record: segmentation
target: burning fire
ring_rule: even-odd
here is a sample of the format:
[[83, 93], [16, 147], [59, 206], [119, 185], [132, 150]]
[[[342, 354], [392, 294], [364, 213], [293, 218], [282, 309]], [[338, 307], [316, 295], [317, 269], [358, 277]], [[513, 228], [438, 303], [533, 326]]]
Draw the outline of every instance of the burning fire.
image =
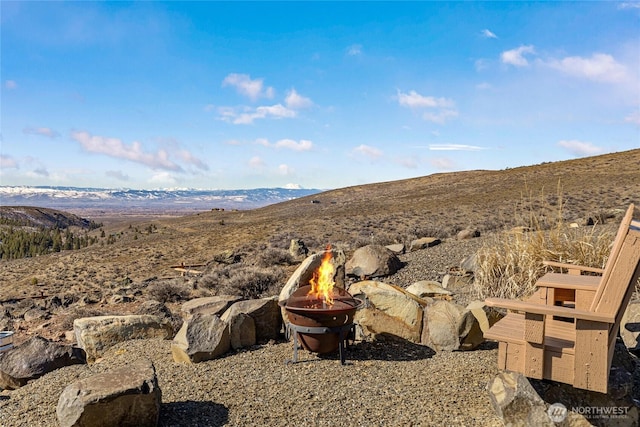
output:
[[323, 301], [323, 305], [325, 304], [332, 306], [334, 302], [333, 297], [333, 290], [335, 283], [333, 279], [335, 270], [331, 261], [332, 257], [331, 245], [328, 245], [325, 252], [322, 262], [318, 270], [314, 272], [312, 279], [310, 281], [311, 289], [307, 294]]

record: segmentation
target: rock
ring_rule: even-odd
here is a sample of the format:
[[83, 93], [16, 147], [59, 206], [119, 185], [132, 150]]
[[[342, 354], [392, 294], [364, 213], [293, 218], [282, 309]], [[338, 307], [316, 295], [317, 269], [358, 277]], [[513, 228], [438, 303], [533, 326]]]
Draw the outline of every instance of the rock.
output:
[[459, 240], [466, 240], [468, 239], [480, 237], [481, 234], [479, 230], [470, 228], [469, 228], [462, 230], [457, 233], [456, 238]]
[[255, 328], [256, 342], [262, 342], [277, 339], [281, 331], [282, 319], [277, 301], [273, 298], [259, 299], [240, 301], [233, 304], [221, 317], [223, 321], [227, 322], [239, 313], [248, 314], [254, 320]]
[[119, 304], [132, 302], [134, 298], [132, 296], [126, 295], [115, 294], [110, 297], [108, 301], [109, 304], [115, 304], [113, 305]]
[[525, 376], [519, 373], [505, 371], [498, 374], [488, 385], [489, 397], [496, 413], [503, 420], [505, 425], [522, 426], [531, 426], [551, 427], [556, 426], [549, 416], [545, 402], [542, 399]]
[[290, 243], [289, 252], [294, 259], [298, 261], [304, 260], [308, 255], [309, 250], [308, 249], [302, 240], [298, 239], [292, 239]]
[[158, 316], [160, 319], [168, 321], [172, 327], [172, 331], [171, 336], [175, 335], [182, 325], [183, 320], [180, 315], [172, 313], [170, 309], [162, 302], [155, 300], [146, 300], [137, 309], [134, 314], [143, 315], [149, 315]]
[[345, 265], [346, 273], [348, 275], [364, 278], [387, 276], [396, 273], [402, 267], [402, 263], [396, 255], [388, 249], [380, 245], [367, 245], [356, 250], [351, 258]]
[[89, 377], [75, 382], [67, 386], [60, 395], [56, 410], [57, 419], [62, 427], [79, 426], [145, 426], [154, 427], [158, 424], [161, 402], [161, 391], [158, 385], [155, 369], [152, 363], [148, 361], [139, 363]]
[[400, 243], [399, 244], [395, 244], [384, 246], [395, 254], [400, 255], [398, 254], [403, 254], [406, 252], [406, 248], [404, 244]]
[[451, 351], [460, 349], [461, 343], [472, 329], [474, 322], [476, 322], [475, 318], [471, 312], [460, 305], [444, 300], [439, 300], [428, 306], [425, 315], [421, 338], [421, 343], [428, 346], [436, 351]]
[[0, 389], [15, 389], [24, 386], [28, 381], [39, 377], [47, 373], [65, 366], [85, 363], [85, 356], [81, 349], [51, 342], [41, 337], [37, 336], [6, 352], [0, 354]]
[[237, 312], [233, 316], [226, 320], [228, 326], [230, 339], [230, 344], [232, 349], [236, 350], [240, 348], [249, 347], [256, 344], [256, 331], [254, 319], [249, 315], [241, 312]]
[[31, 309], [24, 313], [24, 320], [28, 322], [38, 320], [44, 320], [50, 318], [51, 314], [47, 311], [46, 311], [39, 307], [36, 307]]
[[238, 296], [219, 295], [221, 296], [205, 297], [192, 299], [182, 304], [181, 310], [184, 316], [188, 317], [196, 313], [207, 314], [212, 314], [220, 316], [235, 302], [242, 300], [242, 297]]
[[78, 346], [86, 351], [88, 363], [93, 363], [106, 349], [120, 342], [133, 339], [161, 338], [166, 339], [171, 337], [173, 333], [173, 328], [169, 322], [157, 316], [147, 315], [126, 315], [122, 316], [100, 316], [74, 319], [74, 330]]
[[415, 343], [420, 343], [423, 318], [423, 307], [428, 303], [396, 286], [375, 281], [361, 281], [351, 285], [349, 292], [352, 296], [363, 299], [365, 303], [364, 307], [356, 311], [354, 319], [362, 328], [365, 334], [374, 336], [381, 335], [391, 335], [405, 339]]
[[440, 283], [434, 281], [423, 280], [414, 283], [405, 289], [406, 291], [421, 298], [429, 297], [434, 298], [441, 296], [448, 296], [452, 295], [452, 292], [448, 290], [443, 288]]
[[466, 258], [461, 262], [460, 267], [463, 273], [464, 272], [475, 273], [478, 267], [477, 260], [477, 254], [472, 254], [474, 255], [471, 255]]
[[640, 353], [640, 302], [634, 301], [629, 303], [623, 316], [621, 322], [620, 333], [624, 342], [628, 349], [637, 353]]
[[[290, 277], [285, 285], [279, 294], [278, 301], [286, 301], [299, 287], [308, 285], [314, 274], [321, 265], [325, 252], [321, 252], [313, 254], [306, 258]], [[334, 267], [334, 275], [333, 279], [337, 287], [344, 289], [345, 283], [345, 268], [344, 268], [346, 257], [342, 250], [335, 249], [331, 249], [332, 256], [331, 261]], [[285, 313], [283, 308], [283, 318]]]
[[433, 237], [423, 237], [425, 238], [416, 239], [411, 242], [410, 247], [410, 251], [414, 251], [431, 247], [435, 246], [441, 243], [440, 239]]
[[183, 325], [174, 338], [171, 347], [173, 357], [174, 361], [182, 363], [196, 363], [216, 358], [225, 353], [230, 349], [230, 341], [228, 325], [217, 316], [213, 314], [205, 314], [197, 313], [183, 321]]
[[213, 258], [215, 262], [229, 265], [237, 263], [241, 261], [241, 256], [235, 253], [231, 250], [225, 250], [225, 251], [215, 254]]

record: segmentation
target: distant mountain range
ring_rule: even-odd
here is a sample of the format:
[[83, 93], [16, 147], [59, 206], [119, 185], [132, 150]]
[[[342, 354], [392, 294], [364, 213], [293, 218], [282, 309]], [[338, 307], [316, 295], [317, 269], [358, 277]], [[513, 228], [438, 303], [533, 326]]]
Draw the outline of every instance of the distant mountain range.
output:
[[175, 212], [216, 209], [253, 209], [318, 193], [323, 190], [313, 189], [265, 188], [251, 189], [227, 190], [175, 189], [142, 190], [124, 189], [108, 189], [50, 186], [0, 186], [0, 206], [36, 206], [56, 209], [127, 210], [156, 212], [165, 211]]

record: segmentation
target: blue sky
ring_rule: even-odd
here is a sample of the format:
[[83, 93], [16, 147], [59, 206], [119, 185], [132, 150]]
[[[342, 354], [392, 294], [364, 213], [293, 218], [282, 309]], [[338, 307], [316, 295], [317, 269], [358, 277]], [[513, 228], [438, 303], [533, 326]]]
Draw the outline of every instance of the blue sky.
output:
[[339, 2], [1, 2], [1, 96], [0, 185], [53, 185], [143, 189], [179, 187], [221, 189], [297, 186], [326, 189], [472, 169], [500, 169], [640, 148], [640, 2]]

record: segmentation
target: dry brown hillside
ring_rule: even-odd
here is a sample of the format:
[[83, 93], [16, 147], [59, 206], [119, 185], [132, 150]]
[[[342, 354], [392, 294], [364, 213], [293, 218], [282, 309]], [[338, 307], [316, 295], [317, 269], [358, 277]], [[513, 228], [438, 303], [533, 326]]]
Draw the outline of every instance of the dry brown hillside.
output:
[[[108, 221], [103, 218], [88, 218], [105, 224], [103, 229], [91, 231], [92, 235], [106, 234], [114, 237], [115, 243], [94, 245], [80, 250], [0, 263], [0, 300], [39, 295], [64, 295], [75, 301], [98, 302], [118, 288], [157, 282], [179, 275], [169, 266], [177, 264], [206, 264], [201, 270], [212, 273], [213, 266], [224, 250], [232, 251], [247, 263], [253, 263], [264, 275], [269, 268], [269, 259], [252, 260], [270, 251], [284, 251], [292, 238], [301, 238], [311, 250], [318, 250], [330, 243], [342, 247], [347, 253], [362, 244], [373, 242], [385, 244], [430, 235], [445, 238], [468, 226], [474, 227], [485, 233], [516, 225], [527, 225], [527, 211], [535, 211], [538, 218], [557, 216], [561, 204], [564, 220], [582, 222], [588, 218], [605, 219], [612, 210], [623, 209], [630, 203], [640, 204], [640, 149], [613, 154], [497, 171], [476, 171], [436, 174], [419, 178], [343, 188], [250, 211], [209, 211], [185, 217]], [[264, 280], [281, 281], [296, 265], [284, 262], [278, 276]], [[229, 271], [216, 272], [220, 278]]]

